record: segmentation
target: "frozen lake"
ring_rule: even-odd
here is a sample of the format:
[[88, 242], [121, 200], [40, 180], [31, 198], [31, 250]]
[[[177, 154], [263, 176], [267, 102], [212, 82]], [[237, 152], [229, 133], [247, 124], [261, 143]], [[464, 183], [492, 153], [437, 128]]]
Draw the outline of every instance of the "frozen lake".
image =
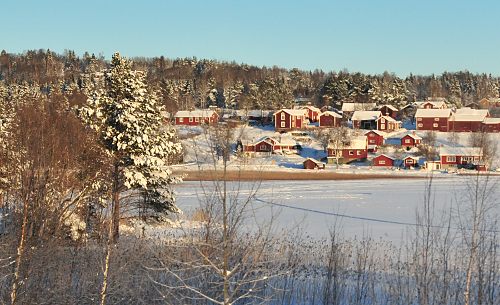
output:
[[[402, 179], [323, 181], [264, 181], [260, 185], [252, 205], [255, 209], [252, 214], [259, 220], [268, 219], [274, 213], [278, 213], [275, 223], [279, 229], [292, 229], [300, 225], [305, 234], [319, 238], [327, 237], [330, 229], [336, 222], [340, 223], [345, 236], [350, 238], [366, 236], [401, 243], [404, 239], [404, 235], [414, 229], [416, 209], [423, 205], [427, 179]], [[451, 177], [434, 179], [432, 185], [432, 196], [435, 201], [435, 212], [449, 211], [450, 204], [455, 204], [456, 200], [463, 197], [465, 186], [465, 180], [471, 178]], [[204, 196], [199, 182], [185, 182], [177, 187], [177, 203], [187, 214], [199, 206], [199, 198]], [[248, 190], [255, 186], [246, 182], [239, 185], [231, 181], [228, 188], [233, 189], [239, 188], [241, 198], [248, 194]], [[204, 182], [205, 191], [209, 191], [214, 182]]]

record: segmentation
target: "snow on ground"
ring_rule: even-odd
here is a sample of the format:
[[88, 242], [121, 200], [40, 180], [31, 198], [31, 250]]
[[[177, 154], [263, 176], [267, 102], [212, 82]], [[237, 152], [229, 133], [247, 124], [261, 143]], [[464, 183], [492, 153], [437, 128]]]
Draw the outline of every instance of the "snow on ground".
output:
[[[277, 230], [291, 230], [300, 227], [306, 235], [316, 238], [327, 237], [331, 228], [338, 222], [347, 238], [353, 238], [365, 236], [391, 241], [397, 244], [403, 242], [406, 234], [411, 234], [414, 226], [400, 223], [414, 224], [416, 209], [423, 204], [426, 183], [426, 179], [391, 179], [385, 180], [317, 181], [265, 181], [261, 183], [252, 206], [252, 211], [248, 215], [250, 219], [250, 225], [255, 225], [254, 219], [261, 222], [268, 219], [273, 215], [277, 216], [274, 223]], [[434, 179], [432, 197], [435, 202], [435, 214], [445, 211], [449, 211], [450, 204], [456, 204], [456, 199], [463, 197], [465, 177]], [[187, 215], [198, 207], [203, 197], [202, 184], [205, 191], [211, 187], [212, 183], [186, 182], [176, 187], [178, 205]], [[244, 198], [255, 185], [246, 183], [230, 183], [230, 188], [239, 189], [241, 198]], [[331, 213], [346, 215], [346, 217], [335, 216]], [[491, 211], [492, 214], [500, 211]]]

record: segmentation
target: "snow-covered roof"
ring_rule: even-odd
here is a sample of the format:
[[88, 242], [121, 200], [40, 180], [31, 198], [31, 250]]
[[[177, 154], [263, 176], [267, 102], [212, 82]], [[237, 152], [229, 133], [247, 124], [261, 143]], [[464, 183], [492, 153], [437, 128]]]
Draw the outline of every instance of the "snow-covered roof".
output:
[[379, 110], [383, 108], [384, 107], [386, 107], [394, 111], [398, 111], [399, 110], [395, 107], [389, 104], [384, 104], [386, 105], [383, 105], [378, 108]]
[[215, 112], [216, 116], [217, 114], [214, 110], [210, 110], [204, 109], [203, 110], [183, 111], [178, 111], [175, 115], [175, 117], [199, 117], [206, 118], [211, 117]]
[[281, 137], [277, 139], [277, 143], [278, 142], [276, 145], [288, 146], [292, 146], [297, 145], [297, 141], [290, 136], [284, 135], [281, 136]]
[[415, 102], [416, 106], [419, 108], [425, 107], [424, 106], [425, 104], [429, 104], [430, 103], [435, 108], [440, 108], [447, 107], [445, 98], [444, 100], [433, 100], [419, 101]]
[[430, 118], [441, 117], [445, 117], [447, 118], [451, 116], [451, 109], [417, 109], [415, 116], [415, 117]]
[[388, 135], [384, 132], [379, 130], [370, 130], [366, 132], [365, 131], [364, 135], [368, 135], [367, 134], [372, 132], [381, 136], [385, 137]]
[[379, 111], [355, 111], [352, 116], [351, 120], [355, 121], [370, 120], [378, 120], [376, 119], [382, 115], [383, 114]]
[[321, 115], [318, 116], [328, 115], [339, 118], [341, 118], [343, 117], [339, 114], [335, 112], [331, 111], [325, 111], [319, 114]]
[[351, 112], [359, 110], [371, 110], [375, 108], [377, 104], [373, 103], [343, 103], [342, 106], [342, 111], [345, 112]]
[[294, 116], [304, 116], [306, 111], [305, 109], [282, 109], [275, 112], [274, 115], [276, 115], [282, 111]]
[[312, 161], [313, 162], [318, 165], [322, 166], [326, 164], [325, 163], [320, 161], [313, 158], [308, 157], [305, 161], [304, 159], [304, 162], [308, 160]]
[[380, 154], [376, 156], [375, 155], [374, 159], [382, 156], [386, 157], [392, 160], [396, 160], [396, 158], [390, 156], [385, 154]]
[[405, 136], [408, 136], [414, 139], [415, 140], [422, 140], [422, 137], [419, 136], [413, 133], [410, 133], [405, 135], [401, 138], [407, 137]]
[[322, 111], [318, 108], [312, 105], [306, 105], [302, 106], [297, 106], [293, 108], [296, 109], [308, 109], [316, 112], [320, 112]]
[[483, 155], [482, 150], [480, 147], [441, 147], [439, 151], [440, 156], [481, 156]]
[[481, 122], [489, 115], [489, 111], [485, 109], [480, 109], [480, 110], [468, 108], [459, 108], [461, 109], [457, 109], [450, 119], [452, 121], [476, 121]]
[[383, 116], [381, 116], [376, 120], [382, 119], [380, 118], [384, 118], [386, 121], [391, 122], [397, 122], [395, 119], [389, 116], [381, 115]]
[[[350, 139], [350, 143], [347, 145], [345, 145], [341, 148], [344, 149], [361, 149], [359, 150], [366, 149], [367, 147], [367, 137], [365, 136], [355, 136]], [[335, 149], [337, 147], [333, 147], [329, 146], [329, 148], [333, 148]]]
[[500, 118], [494, 118], [488, 117], [484, 119], [483, 123], [486, 124], [500, 124]]

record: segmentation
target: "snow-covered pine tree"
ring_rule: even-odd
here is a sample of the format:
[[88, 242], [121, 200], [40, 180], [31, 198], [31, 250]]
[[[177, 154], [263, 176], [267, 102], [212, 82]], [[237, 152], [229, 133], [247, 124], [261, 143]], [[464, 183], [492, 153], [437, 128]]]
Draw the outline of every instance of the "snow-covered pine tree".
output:
[[169, 126], [164, 126], [161, 115], [162, 108], [154, 93], [147, 89], [144, 72], [132, 70], [132, 62], [115, 53], [112, 58], [111, 68], [104, 73], [104, 87], [100, 89], [95, 89], [85, 105], [79, 109], [80, 116], [87, 125], [98, 133], [102, 145], [109, 155], [113, 163], [112, 201], [113, 209], [113, 238], [116, 242], [119, 235], [120, 204], [119, 193], [128, 189], [136, 189], [141, 190], [147, 199], [147, 203], [158, 213], [179, 212], [170, 186], [180, 180], [172, 175], [168, 162], [173, 156], [181, 152], [181, 145], [176, 140], [175, 130]]

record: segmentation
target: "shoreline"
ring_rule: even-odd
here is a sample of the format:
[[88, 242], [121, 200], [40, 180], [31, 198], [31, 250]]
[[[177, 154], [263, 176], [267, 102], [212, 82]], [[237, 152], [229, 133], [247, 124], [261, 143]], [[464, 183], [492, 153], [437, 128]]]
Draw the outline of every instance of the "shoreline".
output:
[[[429, 175], [418, 175], [394, 174], [390, 173], [386, 174], [374, 173], [343, 173], [327, 171], [306, 171], [302, 172], [286, 171], [267, 171], [245, 170], [227, 170], [226, 175], [226, 181], [266, 181], [273, 180], [277, 181], [282, 180], [361, 180], [384, 179], [427, 179]], [[196, 170], [174, 170], [173, 174], [183, 176], [183, 181], [206, 181], [223, 180], [224, 171], [204, 170], [200, 171]]]

